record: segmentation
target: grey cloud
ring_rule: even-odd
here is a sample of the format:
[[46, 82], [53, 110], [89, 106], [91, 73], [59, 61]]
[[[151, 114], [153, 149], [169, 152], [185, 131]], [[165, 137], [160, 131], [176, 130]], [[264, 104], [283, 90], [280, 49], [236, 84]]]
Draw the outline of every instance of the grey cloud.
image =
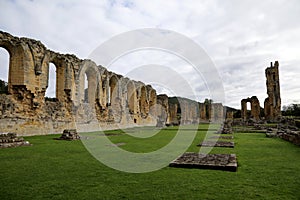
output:
[[[296, 0], [282, 1], [257, 1], [250, 0], [240, 1], [236, 0], [228, 1], [217, 0], [213, 1], [199, 1], [187, 0], [161, 1], [157, 0], [149, 1], [100, 1], [96, 0], [88, 1], [34, 1], [18, 0], [14, 1], [0, 1], [0, 29], [18, 36], [24, 36], [40, 40], [50, 49], [64, 53], [73, 53], [82, 58], [87, 58], [91, 52], [103, 42], [115, 35], [127, 31], [140, 28], [157, 27], [176, 31], [191, 38], [204, 48], [215, 64], [222, 79], [226, 95], [226, 104], [239, 108], [240, 99], [256, 94], [262, 102], [266, 96], [264, 70], [271, 61], [279, 60], [283, 104], [287, 104], [292, 101], [300, 100], [300, 89], [296, 79], [300, 76], [300, 46], [300, 2]], [[157, 53], [159, 54], [147, 54], [153, 57], [154, 64], [159, 64], [171, 67], [183, 77], [189, 81], [189, 85], [193, 85], [196, 92], [201, 101], [210, 93], [205, 90], [203, 84], [204, 80], [195, 75], [194, 70], [185, 62]], [[133, 56], [122, 60], [110, 69], [125, 75], [136, 66], [150, 64], [145, 53], [137, 57]], [[1, 53], [0, 55], [0, 66], [7, 66]], [[0, 77], [7, 76], [5, 70], [0, 69]], [[138, 79], [144, 79], [141, 75]]]

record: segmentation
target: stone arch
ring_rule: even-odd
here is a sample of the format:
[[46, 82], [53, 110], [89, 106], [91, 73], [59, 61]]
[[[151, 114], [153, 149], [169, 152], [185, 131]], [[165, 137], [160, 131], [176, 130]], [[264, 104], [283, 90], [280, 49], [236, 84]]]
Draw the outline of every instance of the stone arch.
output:
[[149, 103], [147, 97], [148, 96], [146, 86], [141, 86], [140, 91], [139, 105], [141, 117], [143, 118], [147, 118], [147, 117], [149, 113]]
[[0, 31], [0, 47], [4, 48], [9, 54], [9, 59], [8, 80], [8, 93], [13, 93], [13, 86], [16, 85], [24, 85], [25, 81], [25, 66], [29, 66], [33, 63], [32, 58], [30, 51], [25, 51], [23, 44], [17, 40], [12, 36], [10, 34], [6, 33]]
[[[98, 69], [96, 64], [92, 61], [88, 60], [84, 60], [81, 65], [80, 67], [79, 74], [76, 81], [77, 81], [77, 99], [79, 103], [83, 103], [85, 98], [85, 93], [87, 97], [87, 103], [91, 104], [95, 104], [95, 103], [98, 98], [99, 101], [100, 97], [100, 92], [99, 88], [101, 88], [101, 82], [100, 73]], [[88, 82], [88, 86], [86, 92], [84, 88], [85, 84], [85, 75], [86, 75]]]
[[249, 117], [247, 113], [247, 103], [250, 103], [251, 105], [251, 115], [250, 117], [257, 121], [260, 120], [260, 104], [258, 98], [255, 96], [250, 97], [252, 98], [242, 99], [241, 102], [241, 115], [243, 120], [246, 121], [250, 118]]
[[150, 111], [151, 115], [155, 115], [156, 114], [156, 110], [157, 98], [156, 91], [154, 89], [150, 88], [149, 95], [149, 113]]
[[4, 48], [0, 47], [1, 57], [0, 61], [2, 65], [3, 64], [5, 65], [1, 66], [0, 67], [1, 72], [2, 70], [2, 74], [4, 71], [3, 77], [0, 78], [3, 82], [2, 81], [3, 87], [2, 85], [1, 92], [4, 93], [8, 93], [8, 85], [5, 85], [3, 84], [6, 82], [8, 84], [9, 76], [9, 71], [10, 57], [10, 53]]
[[[57, 69], [56, 65], [51, 62], [50, 61], [48, 68], [47, 84], [47, 88], [45, 92], [45, 97], [56, 98], [57, 98], [58, 94], [57, 96], [57, 88], [58, 86], [57, 81], [58, 83], [57, 76], [57, 72], [56, 67]], [[49, 87], [51, 86], [52, 87], [51, 81], [50, 78], [53, 77], [54, 77], [54, 83], [55, 81], [54, 88], [55, 86], [54, 91], [54, 96], [50, 96], [51, 94], [52, 93], [48, 90], [53, 89]], [[53, 73], [55, 74], [52, 74]]]
[[129, 80], [127, 83], [127, 98], [126, 96], [127, 104], [129, 109], [129, 113], [132, 114], [136, 114], [137, 112], [137, 103], [138, 103], [137, 101], [136, 88], [133, 82], [134, 81]]
[[64, 102], [64, 93], [65, 85], [66, 79], [65, 81], [66, 73], [66, 62], [62, 59], [57, 56], [53, 56], [52, 58], [51, 56], [46, 64], [47, 66], [47, 75], [46, 80], [47, 80], [46, 84], [46, 88], [48, 88], [48, 86], [50, 75], [50, 64], [52, 63], [54, 66], [56, 71], [55, 80], [56, 78], [55, 98], [62, 102], [63, 100]]
[[76, 68], [80, 68], [80, 64], [79, 59], [74, 58], [70, 60], [70, 55], [63, 55], [52, 51], [46, 50], [41, 62], [40, 74], [38, 75], [39, 79], [39, 88], [43, 91], [45, 96], [47, 96], [46, 93], [49, 87], [50, 70], [50, 66], [54, 64], [55, 72], [55, 93], [55, 97], [59, 102], [73, 101], [77, 103], [77, 86], [76, 79], [78, 79], [78, 73], [75, 73], [74, 70]]
[[112, 75], [109, 80], [109, 82], [108, 101], [109, 105], [114, 105], [120, 103], [118, 102], [119, 100], [119, 81], [116, 75]]
[[109, 80], [108, 95], [108, 105], [109, 115], [109, 121], [113, 121], [117, 123], [120, 123], [122, 119], [122, 112], [121, 97], [120, 93], [121, 93], [120, 85], [120, 81], [118, 77], [114, 74], [112, 74]]
[[109, 103], [109, 98], [108, 100], [109, 96], [108, 97], [109, 89], [109, 85], [108, 72], [105, 68], [101, 75], [101, 81], [100, 79], [101, 84], [100, 91], [101, 89], [100, 103], [103, 108], [106, 108], [107, 107]]

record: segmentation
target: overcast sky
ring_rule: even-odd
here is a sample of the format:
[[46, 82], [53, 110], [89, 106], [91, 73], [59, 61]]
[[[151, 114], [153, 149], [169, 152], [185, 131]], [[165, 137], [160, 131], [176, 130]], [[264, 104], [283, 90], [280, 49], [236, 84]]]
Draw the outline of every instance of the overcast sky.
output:
[[[127, 31], [144, 28], [155, 28], [166, 29], [180, 33], [191, 39], [204, 49], [214, 63], [222, 80], [226, 98], [225, 104], [240, 109], [240, 100], [255, 95], [259, 98], [262, 107], [267, 96], [266, 91], [264, 69], [277, 59], [280, 65], [280, 80], [282, 104], [300, 103], [300, 89], [299, 85], [300, 69], [300, 1], [296, 0], [248, 0], [238, 0], [218, 1], [214, 0], [200, 1], [164, 0], [114, 1], [88, 0], [84, 1], [68, 0], [0, 0], [0, 30], [8, 32], [12, 35], [33, 38], [39, 40], [49, 49], [62, 53], [72, 53], [83, 59], [88, 57], [94, 49], [112, 37]], [[203, 80], [193, 79], [193, 72], [189, 70], [188, 64], [173, 56], [161, 52], [146, 51], [133, 53], [122, 58], [108, 69], [130, 77], [130, 65], [158, 64], [171, 67], [179, 65], [185, 77], [189, 77], [189, 84], [196, 86], [192, 89], [197, 93], [197, 100], [203, 101], [209, 93], [202, 85]], [[0, 55], [0, 63], [1, 67], [0, 78], [7, 79], [7, 52], [1, 48]], [[147, 82], [147, 73], [142, 76], [138, 76], [139, 80]], [[160, 92], [169, 91], [161, 86], [156, 89]]]

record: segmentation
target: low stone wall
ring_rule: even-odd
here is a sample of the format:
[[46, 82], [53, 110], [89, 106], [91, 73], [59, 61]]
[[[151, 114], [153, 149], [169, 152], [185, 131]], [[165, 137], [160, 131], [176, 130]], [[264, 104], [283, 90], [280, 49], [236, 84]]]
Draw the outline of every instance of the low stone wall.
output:
[[292, 143], [296, 145], [300, 146], [300, 132], [298, 131], [294, 131], [288, 130], [290, 131], [278, 131], [278, 133], [277, 134], [279, 138], [283, 139]]
[[300, 146], [300, 132], [298, 128], [297, 127], [289, 126], [285, 126], [287, 127], [273, 128], [268, 128], [266, 131], [266, 136], [269, 137], [278, 137], [285, 140], [290, 142], [296, 145]]

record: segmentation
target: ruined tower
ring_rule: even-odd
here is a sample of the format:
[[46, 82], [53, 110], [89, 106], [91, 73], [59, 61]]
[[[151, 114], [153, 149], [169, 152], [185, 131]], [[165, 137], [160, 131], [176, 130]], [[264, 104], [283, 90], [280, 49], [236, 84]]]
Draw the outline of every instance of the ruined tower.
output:
[[279, 72], [278, 70], [279, 64], [276, 60], [273, 67], [272, 61], [270, 67], [266, 68], [265, 72], [266, 76], [266, 82], [268, 98], [265, 99], [264, 106], [265, 117], [267, 120], [274, 121], [278, 120], [281, 115], [281, 102], [280, 91], [279, 76]]

